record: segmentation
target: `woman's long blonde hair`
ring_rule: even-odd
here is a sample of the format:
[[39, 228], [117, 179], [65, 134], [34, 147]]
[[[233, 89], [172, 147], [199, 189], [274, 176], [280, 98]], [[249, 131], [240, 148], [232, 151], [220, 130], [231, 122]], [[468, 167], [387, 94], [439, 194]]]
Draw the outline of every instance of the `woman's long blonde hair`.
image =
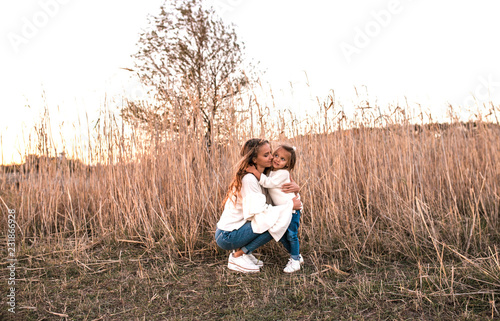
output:
[[253, 159], [257, 157], [260, 147], [266, 144], [270, 144], [268, 140], [254, 138], [246, 141], [241, 150], [240, 153], [241, 158], [237, 165], [237, 170], [230, 184], [225, 198], [223, 202], [222, 206], [224, 206], [226, 202], [234, 196], [233, 202], [236, 203], [237, 198], [241, 190], [242, 184], [242, 178], [248, 173], [246, 170], [247, 167], [253, 165], [255, 166]]

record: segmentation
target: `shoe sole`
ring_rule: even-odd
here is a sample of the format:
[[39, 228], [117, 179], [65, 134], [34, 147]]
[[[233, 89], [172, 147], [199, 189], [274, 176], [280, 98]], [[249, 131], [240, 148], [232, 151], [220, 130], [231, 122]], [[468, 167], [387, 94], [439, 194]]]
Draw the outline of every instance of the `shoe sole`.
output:
[[246, 268], [236, 264], [232, 263], [228, 263], [228, 267], [231, 271], [232, 270], [245, 273], [256, 273], [260, 272], [260, 270], [259, 268], [255, 269]]

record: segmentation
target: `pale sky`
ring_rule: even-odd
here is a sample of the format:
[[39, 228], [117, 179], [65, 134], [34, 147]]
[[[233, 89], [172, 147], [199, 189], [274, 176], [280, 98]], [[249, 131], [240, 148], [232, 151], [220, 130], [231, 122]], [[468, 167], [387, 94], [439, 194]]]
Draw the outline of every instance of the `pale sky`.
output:
[[[277, 95], [277, 105], [295, 110], [317, 108], [315, 96], [324, 97], [333, 89], [347, 109], [354, 98], [354, 87], [367, 89], [371, 99], [376, 99], [381, 106], [408, 98], [410, 103], [420, 104], [437, 114], [444, 111], [447, 101], [457, 106], [473, 105], [473, 94], [479, 102], [492, 101], [500, 105], [500, 44], [498, 40], [500, 3], [496, 0], [461, 1], [399, 0], [304, 1], [292, 0], [211, 0], [225, 21], [235, 23], [240, 40], [245, 43], [247, 56], [261, 62], [261, 67], [267, 70], [265, 79]], [[1, 0], [0, 5], [0, 87], [2, 116], [0, 120], [3, 162], [19, 161], [23, 143], [23, 127], [26, 134], [38, 118], [43, 107], [41, 96], [44, 89], [52, 124], [73, 123], [86, 112], [92, 121], [107, 96], [109, 108], [114, 109], [120, 104], [118, 97], [123, 93], [128, 96], [142, 96], [141, 88], [128, 78], [130, 73], [119, 68], [132, 66], [130, 55], [134, 53], [139, 32], [146, 23], [146, 14], [155, 14], [163, 0], [85, 0]], [[294, 87], [293, 100], [288, 89], [290, 81]], [[306, 86], [306, 72], [309, 82]]]

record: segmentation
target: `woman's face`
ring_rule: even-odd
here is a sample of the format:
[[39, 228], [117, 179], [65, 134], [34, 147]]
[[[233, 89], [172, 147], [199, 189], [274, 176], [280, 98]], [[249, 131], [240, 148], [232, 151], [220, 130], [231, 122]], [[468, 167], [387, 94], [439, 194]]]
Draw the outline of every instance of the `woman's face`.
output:
[[263, 172], [264, 168], [271, 167], [273, 158], [270, 145], [266, 143], [266, 144], [262, 145], [258, 150], [257, 157], [254, 158], [253, 161], [256, 165], [257, 169], [258, 170]]

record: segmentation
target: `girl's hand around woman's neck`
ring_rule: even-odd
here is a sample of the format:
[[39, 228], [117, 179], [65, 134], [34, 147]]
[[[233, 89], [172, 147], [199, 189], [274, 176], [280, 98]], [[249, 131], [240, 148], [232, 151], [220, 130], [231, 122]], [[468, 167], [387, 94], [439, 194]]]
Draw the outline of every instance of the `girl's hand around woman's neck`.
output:
[[251, 165], [246, 168], [246, 172], [253, 174], [259, 181], [260, 179], [260, 177], [263, 172], [261, 172], [258, 170], [257, 170], [256, 166]]

